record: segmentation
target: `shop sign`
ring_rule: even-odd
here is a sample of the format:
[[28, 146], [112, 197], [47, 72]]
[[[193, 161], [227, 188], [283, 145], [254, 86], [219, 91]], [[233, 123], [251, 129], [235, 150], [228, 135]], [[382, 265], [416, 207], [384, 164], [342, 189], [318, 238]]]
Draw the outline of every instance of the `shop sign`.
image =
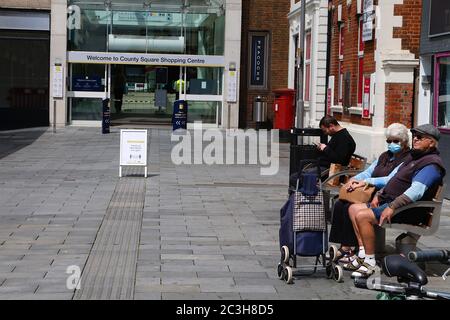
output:
[[265, 64], [266, 58], [265, 60], [266, 51], [265, 53], [266, 45], [266, 36], [256, 36], [251, 36], [251, 46], [252, 50], [251, 55], [251, 73], [250, 86], [265, 86], [265, 76], [266, 68]]
[[120, 166], [147, 166], [147, 130], [134, 130], [122, 129], [120, 132]]
[[63, 71], [64, 69], [62, 65], [60, 64], [55, 64], [53, 67], [53, 76], [52, 80], [53, 98], [63, 98], [64, 79], [64, 75]]
[[123, 64], [146, 65], [173, 66], [181, 66], [212, 67], [225, 67], [225, 60], [224, 56], [198, 55], [185, 55], [163, 54], [150, 54], [128, 53], [95, 52], [94, 52], [68, 51], [68, 63], [82, 63], [105, 64]]
[[327, 88], [327, 115], [331, 115], [332, 96], [332, 88]]
[[102, 84], [101, 78], [97, 76], [84, 77], [82, 76], [75, 76], [73, 77], [72, 90], [75, 91], [104, 91]]
[[362, 37], [364, 42], [373, 40], [373, 29], [374, 9], [373, 0], [364, 0], [364, 9], [363, 26]]
[[364, 90], [363, 103], [362, 118], [369, 119], [370, 119], [370, 106], [371, 78], [370, 76], [365, 76], [364, 79]]

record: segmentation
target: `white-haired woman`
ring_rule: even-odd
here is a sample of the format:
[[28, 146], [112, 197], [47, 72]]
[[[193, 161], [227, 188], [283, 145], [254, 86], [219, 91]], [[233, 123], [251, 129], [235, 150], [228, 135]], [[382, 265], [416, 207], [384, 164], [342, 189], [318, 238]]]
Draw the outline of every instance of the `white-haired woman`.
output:
[[[372, 163], [366, 170], [355, 176], [348, 182], [347, 186], [354, 188], [367, 184], [373, 185], [378, 189], [382, 189], [393, 175], [397, 172], [399, 167], [410, 155], [409, 139], [408, 130], [403, 124], [398, 123], [394, 123], [387, 127], [385, 134], [387, 146], [388, 150], [381, 154], [379, 158]], [[352, 247], [359, 247], [358, 256], [363, 259], [365, 255], [363, 246], [359, 246], [348, 212], [350, 206], [357, 206], [361, 204], [352, 204], [345, 201], [338, 200], [335, 204], [333, 212], [333, 219], [330, 234], [329, 241], [341, 244], [335, 256], [336, 261], [347, 263], [343, 267], [347, 269], [351, 268], [351, 262], [356, 254]]]

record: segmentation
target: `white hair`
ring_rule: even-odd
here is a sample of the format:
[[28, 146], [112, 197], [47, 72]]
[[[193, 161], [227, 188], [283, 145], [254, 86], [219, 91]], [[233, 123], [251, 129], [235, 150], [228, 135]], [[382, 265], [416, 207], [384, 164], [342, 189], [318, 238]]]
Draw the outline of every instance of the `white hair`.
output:
[[409, 139], [408, 130], [406, 126], [400, 123], [393, 123], [387, 127], [385, 134], [386, 138], [396, 138], [400, 140], [402, 142], [407, 144], [409, 143]]

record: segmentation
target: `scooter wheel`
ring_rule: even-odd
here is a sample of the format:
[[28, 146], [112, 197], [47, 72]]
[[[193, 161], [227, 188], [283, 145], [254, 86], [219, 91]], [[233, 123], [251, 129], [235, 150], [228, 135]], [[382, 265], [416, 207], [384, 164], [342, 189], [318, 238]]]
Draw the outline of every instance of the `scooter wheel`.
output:
[[286, 246], [282, 246], [281, 249], [281, 262], [285, 264], [288, 264], [290, 255], [289, 252], [289, 248]]
[[335, 267], [334, 265], [334, 280], [339, 283], [342, 282], [343, 282], [343, 269], [340, 265], [336, 265]]
[[283, 280], [283, 270], [284, 268], [282, 264], [280, 263], [278, 263], [277, 270], [278, 278], [281, 280]]

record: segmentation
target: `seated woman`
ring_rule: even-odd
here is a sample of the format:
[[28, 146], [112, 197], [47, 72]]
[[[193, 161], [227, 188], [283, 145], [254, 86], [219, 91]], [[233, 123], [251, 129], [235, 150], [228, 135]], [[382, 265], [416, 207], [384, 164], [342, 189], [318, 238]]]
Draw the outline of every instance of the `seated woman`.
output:
[[[364, 171], [350, 179], [346, 186], [354, 188], [368, 183], [374, 185], [378, 189], [383, 188], [389, 180], [397, 171], [399, 167], [409, 155], [409, 141], [408, 130], [403, 124], [397, 123], [393, 123], [387, 128], [385, 133], [388, 150], [380, 155], [380, 157], [376, 160]], [[355, 253], [352, 247], [358, 246], [358, 242], [354, 230], [352, 223], [348, 215], [349, 208], [352, 204], [345, 201], [338, 200], [334, 205], [333, 216], [329, 239], [330, 242], [338, 243], [342, 245], [338, 250], [336, 259], [340, 262], [347, 263], [351, 261]], [[358, 255], [364, 256], [364, 251], [361, 245]]]

